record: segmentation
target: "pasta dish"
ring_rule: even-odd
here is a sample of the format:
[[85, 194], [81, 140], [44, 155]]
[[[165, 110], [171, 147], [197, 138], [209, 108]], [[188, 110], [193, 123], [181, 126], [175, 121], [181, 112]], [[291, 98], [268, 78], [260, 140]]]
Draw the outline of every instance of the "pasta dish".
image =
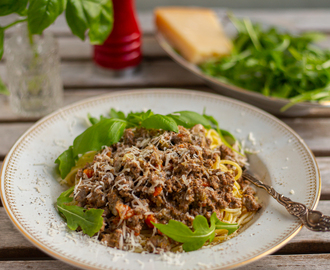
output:
[[[182, 243], [175, 241], [156, 228], [154, 224], [168, 224], [170, 220], [175, 220], [193, 229], [194, 218], [199, 215], [203, 216], [209, 221], [214, 212], [219, 220], [231, 224], [236, 223], [241, 226], [247, 223], [261, 206], [257, 201], [254, 189], [241, 177], [242, 169], [248, 164], [245, 156], [230, 148], [223, 143], [217, 131], [213, 129], [205, 129], [200, 123], [190, 128], [178, 125], [179, 132], [167, 131], [160, 129], [147, 129], [143, 127], [126, 128], [120, 141], [110, 146], [104, 146], [101, 151], [87, 153], [82, 158], [87, 156], [93, 157], [93, 161], [77, 167], [70, 172], [65, 179], [66, 183], [74, 187], [73, 197], [76, 204], [86, 209], [103, 209], [103, 225], [98, 233], [98, 239], [108, 246], [136, 252], [148, 252], [159, 253], [169, 251], [182, 251]], [[237, 231], [229, 235], [227, 229], [216, 229], [214, 238], [210, 244], [214, 245], [236, 235]], [[233, 149], [238, 150], [238, 146], [234, 144]]]

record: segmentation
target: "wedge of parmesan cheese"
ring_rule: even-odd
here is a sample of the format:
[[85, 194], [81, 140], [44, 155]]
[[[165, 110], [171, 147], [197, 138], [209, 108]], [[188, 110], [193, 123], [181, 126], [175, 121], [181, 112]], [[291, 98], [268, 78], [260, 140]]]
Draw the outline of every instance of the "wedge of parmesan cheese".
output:
[[174, 48], [187, 60], [192, 63], [197, 64], [210, 60], [222, 57], [230, 54], [232, 49], [232, 42], [226, 36], [215, 12], [209, 9], [178, 7], [161, 7], [154, 10], [155, 18], [155, 22], [158, 29]]

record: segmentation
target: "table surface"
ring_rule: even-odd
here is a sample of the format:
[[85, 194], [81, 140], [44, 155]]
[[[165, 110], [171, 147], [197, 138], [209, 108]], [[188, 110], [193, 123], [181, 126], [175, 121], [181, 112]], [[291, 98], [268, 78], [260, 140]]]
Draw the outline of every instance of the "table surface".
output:
[[[64, 106], [89, 97], [124, 89], [151, 88], [184, 88], [216, 93], [204, 85], [202, 81], [191, 74], [169, 59], [158, 45], [154, 37], [154, 28], [151, 12], [139, 13], [140, 24], [143, 31], [143, 53], [144, 57], [139, 73], [133, 76], [122, 78], [110, 78], [97, 73], [93, 67], [92, 58], [92, 49], [88, 42], [84, 42], [73, 36], [67, 27], [63, 16], [58, 19], [56, 23], [49, 28], [56, 36], [59, 42], [61, 59], [61, 71], [64, 87]], [[311, 269], [330, 269], [330, 233], [315, 233], [303, 228], [293, 239], [278, 251], [242, 268], [247, 269]], [[19, 233], [8, 218], [0, 202], [0, 269], [75, 269], [75, 268], [50, 257], [34, 246]], [[330, 113], [325, 113], [296, 118], [280, 118], [292, 128], [304, 139], [315, 155], [321, 172], [322, 182], [321, 200], [318, 205], [317, 209], [330, 215]], [[312, 10], [233, 10], [239, 16], [245, 16], [272, 24], [276, 24], [293, 30], [306, 31], [321, 31], [329, 36], [320, 45], [330, 48], [330, 9]], [[7, 153], [16, 140], [38, 119], [34, 118], [22, 118], [13, 114], [9, 107], [7, 97], [0, 96], [0, 167]], [[0, 75], [6, 82], [6, 71], [3, 59], [0, 63]]]

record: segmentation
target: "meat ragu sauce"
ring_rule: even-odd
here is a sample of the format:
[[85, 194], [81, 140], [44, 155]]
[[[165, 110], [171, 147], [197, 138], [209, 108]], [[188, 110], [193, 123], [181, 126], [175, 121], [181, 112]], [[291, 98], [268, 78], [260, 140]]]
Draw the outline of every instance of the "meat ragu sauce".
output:
[[[170, 219], [182, 222], [191, 228], [195, 216], [202, 215], [209, 219], [214, 211], [222, 221], [224, 213], [223, 209], [231, 209], [242, 208], [243, 212], [256, 211], [261, 207], [257, 202], [254, 196], [254, 191], [242, 178], [237, 180], [241, 187], [241, 198], [237, 198], [233, 194], [235, 180], [232, 170], [225, 172], [220, 169], [213, 169], [217, 158], [235, 161], [243, 168], [245, 159], [237, 160], [237, 154], [223, 144], [211, 150], [211, 139], [205, 136], [206, 131], [202, 125], [197, 125], [190, 129], [179, 126], [179, 133], [160, 130], [148, 130], [144, 128], [126, 129], [121, 141], [110, 147], [104, 148], [100, 153], [96, 154], [92, 163], [79, 170], [76, 176], [76, 187], [74, 191], [74, 198], [80, 207], [104, 209], [104, 224], [99, 233], [99, 240], [111, 247], [127, 250], [157, 252], [168, 251], [179, 244], [162, 234], [153, 226], [151, 222], [167, 224]], [[225, 165], [231, 169], [232, 165]]]

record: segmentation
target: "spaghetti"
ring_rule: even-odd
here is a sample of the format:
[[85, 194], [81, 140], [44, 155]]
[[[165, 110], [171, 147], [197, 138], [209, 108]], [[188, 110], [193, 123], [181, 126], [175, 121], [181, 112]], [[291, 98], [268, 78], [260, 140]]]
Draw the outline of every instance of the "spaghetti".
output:
[[[167, 224], [170, 219], [179, 221], [191, 228], [194, 218], [198, 215], [202, 215], [209, 219], [214, 212], [221, 221], [243, 225], [252, 219], [254, 213], [261, 207], [258, 203], [253, 190], [242, 178], [242, 168], [246, 163], [246, 157], [239, 155], [223, 144], [218, 133], [214, 129], [207, 130], [201, 125], [197, 125], [189, 129], [179, 126], [179, 133], [160, 130], [149, 130], [142, 128], [126, 129], [120, 142], [104, 149], [98, 153], [90, 153], [82, 158], [66, 179], [67, 183], [71, 185], [75, 184], [74, 199], [78, 206], [86, 208], [95, 208], [104, 209], [104, 224], [99, 233], [99, 240], [112, 247], [139, 252], [145, 251], [157, 253], [170, 250], [175, 251], [181, 251], [181, 244], [174, 241], [159, 233], [152, 223], [160, 223]], [[228, 230], [216, 230], [216, 236], [212, 244], [216, 244], [238, 234], [234, 233], [228, 236]], [[78, 166], [90, 159], [94, 155], [94, 160], [79, 170]], [[72, 175], [76, 176], [73, 182]]]

